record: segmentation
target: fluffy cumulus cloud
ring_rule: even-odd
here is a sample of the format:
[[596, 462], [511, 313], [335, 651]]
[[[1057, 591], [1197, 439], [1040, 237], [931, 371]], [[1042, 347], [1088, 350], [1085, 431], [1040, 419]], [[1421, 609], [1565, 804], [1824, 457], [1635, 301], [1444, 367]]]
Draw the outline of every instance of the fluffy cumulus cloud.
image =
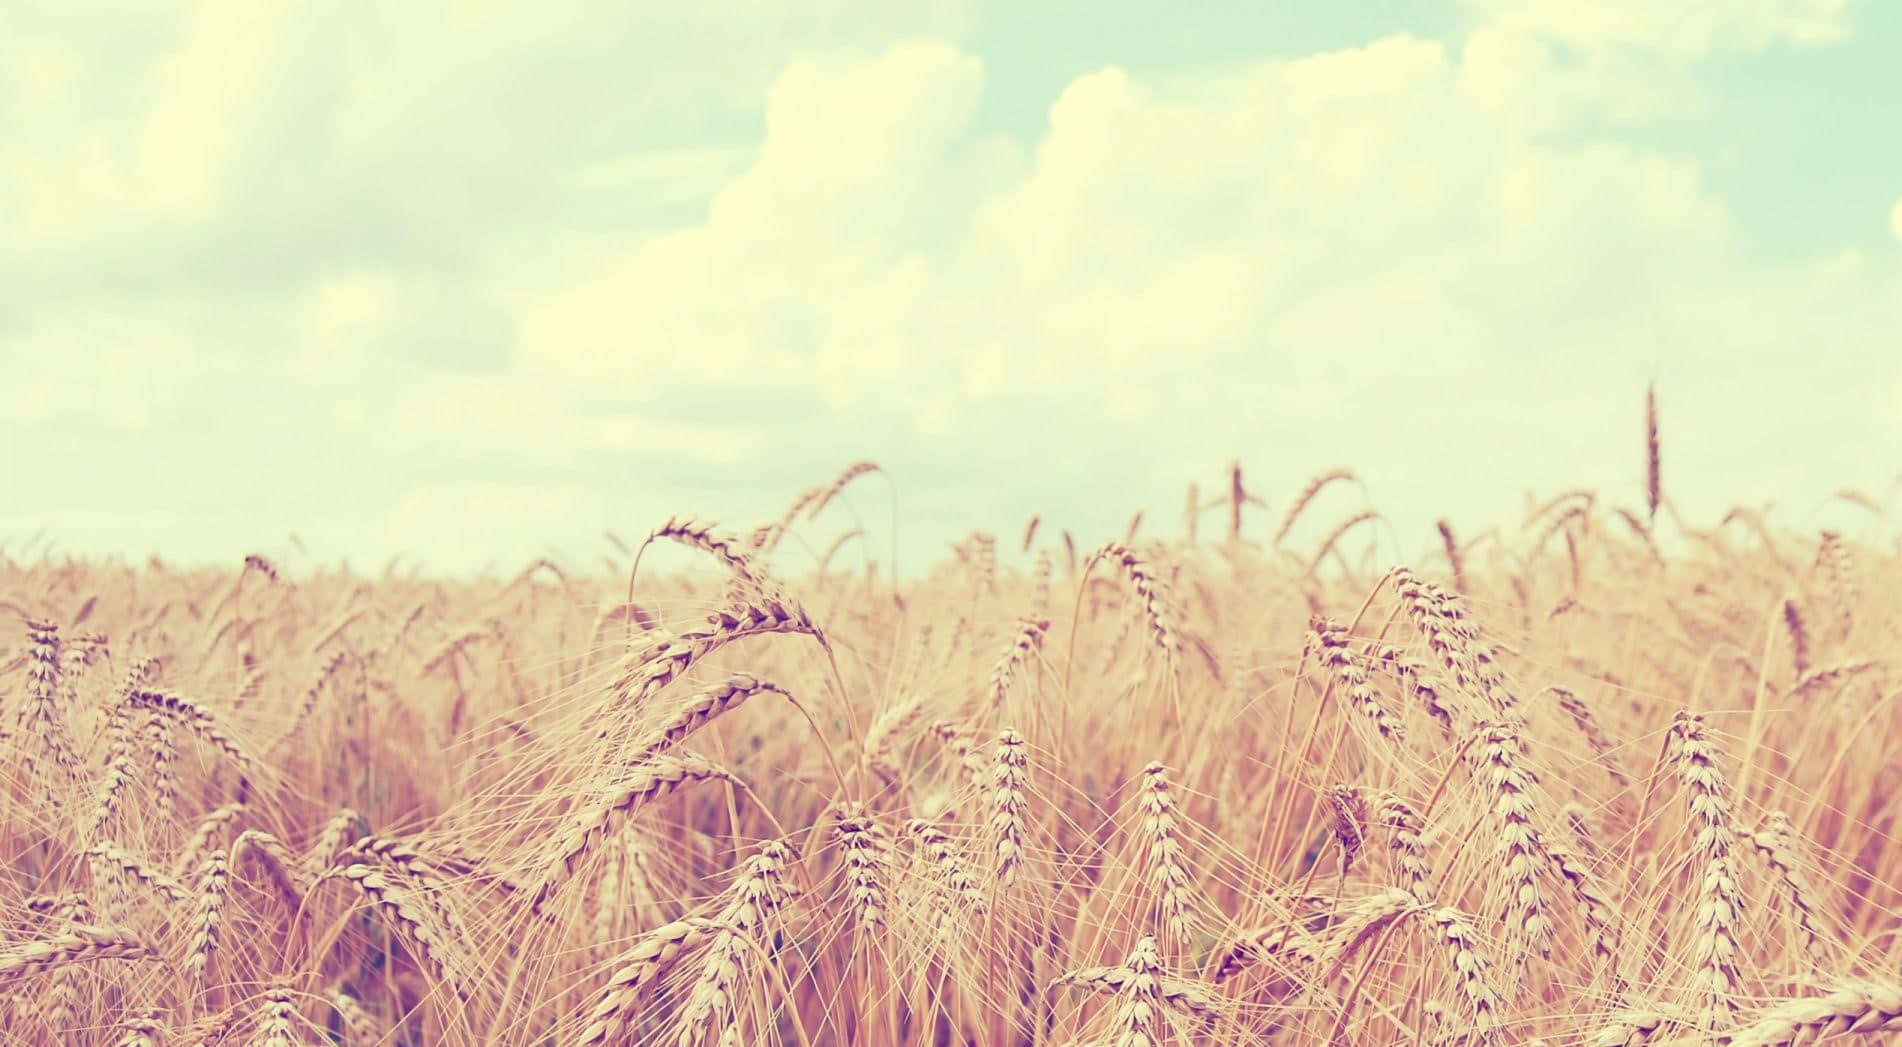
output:
[[[1895, 251], [1766, 252], [1712, 182], [1700, 151], [1646, 131], [1718, 100], [1700, 89], [1699, 65], [1853, 41], [1853, 12], [1830, 0], [1579, 4], [1470, 2], [1444, 39], [1393, 34], [1323, 53], [1162, 70], [1105, 61], [1054, 92], [1034, 133], [997, 126], [999, 94], [1023, 89], [965, 36], [983, 10], [932, 23], [836, 3], [814, 22], [765, 6], [671, 27], [702, 62], [621, 35], [609, 11], [517, 22], [506, 6], [454, 31], [391, 17], [314, 22], [298, 8], [204, 4], [189, 18], [87, 37], [78, 23], [33, 25], [6, 44], [0, 120], [26, 115], [33, 132], [0, 147], [23, 192], [0, 195], [0, 220], [26, 232], [0, 248], [0, 358], [12, 376], [0, 413], [17, 432], [10, 479], [53, 494], [0, 515], [0, 533], [53, 528], [100, 549], [184, 548], [208, 556], [297, 527], [331, 553], [376, 558], [400, 550], [445, 568], [594, 546], [598, 533], [690, 509], [744, 520], [853, 457], [879, 456], [896, 477], [900, 525], [931, 544], [971, 525], [1008, 531], [1034, 509], [1095, 535], [1143, 505], [1168, 506], [1232, 455], [1284, 491], [1323, 466], [1354, 464], [1394, 523], [1390, 553], [1412, 556], [1441, 512], [1481, 520], [1513, 511], [1523, 490], [1589, 485], [1635, 497], [1638, 396], [1654, 380], [1665, 405], [1672, 492], [1694, 513], [1775, 497], [1805, 512], [1836, 486], [1886, 489], [1902, 434], [1902, 368], [1885, 336], [1902, 327], [1902, 266]], [[168, 454], [166, 478], [133, 481], [152, 509], [115, 527], [59, 457], [106, 483], [149, 454]]]

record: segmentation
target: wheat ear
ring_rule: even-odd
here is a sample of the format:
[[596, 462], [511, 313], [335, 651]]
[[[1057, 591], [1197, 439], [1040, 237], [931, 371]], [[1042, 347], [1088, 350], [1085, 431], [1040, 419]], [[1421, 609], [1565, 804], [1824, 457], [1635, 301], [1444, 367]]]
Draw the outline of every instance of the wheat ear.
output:
[[1757, 831], [1746, 838], [1785, 888], [1794, 919], [1803, 937], [1805, 950], [1816, 970], [1825, 970], [1829, 962], [1829, 952], [1824, 935], [1818, 925], [1822, 911], [1802, 870], [1796, 848], [1796, 833], [1787, 816], [1780, 810], [1767, 813]]
[[1730, 1047], [1794, 1047], [1845, 1034], [1902, 1030], [1902, 985], [1891, 982], [1860, 980], [1843, 983], [1824, 995], [1787, 1001], [1769, 1009], [1755, 1023], [1729, 1036]]
[[855, 922], [861, 930], [868, 931], [884, 925], [886, 918], [888, 887], [890, 883], [890, 845], [888, 839], [868, 808], [859, 802], [848, 801], [841, 804], [834, 826], [834, 833], [842, 848], [850, 908]]
[[1020, 669], [1042, 648], [1043, 640], [1050, 623], [1047, 618], [1019, 618], [1019, 627], [1010, 647], [994, 666], [990, 680], [990, 706], [993, 711], [1000, 710]]
[[993, 765], [990, 797], [992, 813], [990, 822], [996, 857], [995, 873], [998, 883], [1007, 888], [1014, 884], [1024, 857], [1024, 839], [1026, 807], [1025, 780], [1028, 763], [1027, 745], [1014, 729], [1006, 728], [999, 736]]
[[1138, 836], [1142, 843], [1142, 866], [1148, 885], [1161, 911], [1165, 938], [1174, 949], [1186, 948], [1192, 940], [1195, 909], [1188, 862], [1182, 845], [1176, 801], [1166, 768], [1158, 761], [1144, 766], [1137, 803], [1140, 816]]
[[1742, 913], [1742, 900], [1733, 863], [1734, 817], [1724, 777], [1716, 764], [1716, 752], [1706, 733], [1701, 716], [1680, 711], [1670, 729], [1672, 758], [1689, 795], [1689, 808], [1697, 831], [1693, 849], [1702, 857], [1701, 882], [1692, 949], [1697, 974], [1695, 982], [1704, 1002], [1707, 1021], [1714, 1011], [1734, 1012], [1741, 979], [1738, 963], [1741, 949], [1736, 936]]
[[1532, 792], [1537, 780], [1516, 762], [1520, 744], [1511, 725], [1495, 723], [1482, 729], [1472, 753], [1480, 788], [1488, 795], [1498, 832], [1498, 849], [1505, 882], [1519, 919], [1519, 932], [1534, 951], [1549, 958], [1554, 932], [1537, 876], [1547, 856], [1535, 822]]
[[596, 1045], [614, 1042], [645, 988], [664, 976], [683, 956], [705, 944], [716, 934], [731, 930], [715, 920], [699, 917], [688, 917], [665, 924], [642, 935], [613, 961], [614, 972], [598, 995], [589, 1014], [588, 1024], [575, 1042], [581, 1045]]
[[109, 960], [145, 960], [158, 958], [160, 953], [128, 929], [75, 925], [64, 932], [49, 938], [16, 943], [0, 950], [0, 989], [10, 988], [19, 979], [32, 975], [56, 971], [71, 965]]
[[537, 905], [546, 900], [559, 881], [572, 874], [594, 845], [618, 831], [635, 813], [654, 800], [688, 784], [707, 781], [735, 781], [731, 774], [697, 755], [683, 754], [658, 754], [632, 769], [611, 793], [571, 817], [543, 862], [544, 870], [534, 898]]
[[764, 933], [769, 917], [784, 900], [783, 869], [790, 859], [789, 849], [775, 841], [768, 841], [746, 864], [739, 879], [730, 890], [727, 904], [715, 920], [723, 926], [707, 947], [700, 978], [693, 987], [682, 1010], [677, 1041], [680, 1047], [696, 1047], [717, 1024], [724, 1027], [722, 1043], [738, 1043], [738, 1016], [733, 1003], [755, 944]]
[[1317, 659], [1331, 674], [1335, 685], [1343, 691], [1349, 706], [1375, 728], [1382, 738], [1395, 743], [1405, 740], [1404, 724], [1386, 709], [1375, 690], [1365, 668], [1349, 652], [1347, 631], [1334, 621], [1323, 618], [1310, 623], [1310, 641], [1317, 652]]

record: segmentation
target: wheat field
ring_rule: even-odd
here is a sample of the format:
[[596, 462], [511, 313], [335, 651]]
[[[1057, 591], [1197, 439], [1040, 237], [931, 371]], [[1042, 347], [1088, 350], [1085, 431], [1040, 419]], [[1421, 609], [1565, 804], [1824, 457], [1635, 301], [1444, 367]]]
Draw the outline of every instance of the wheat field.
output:
[[[1216, 495], [1190, 489], [1181, 539], [1071, 535], [1031, 520], [1020, 535], [975, 533], [914, 578], [870, 560], [864, 536], [838, 526], [853, 493], [875, 505], [882, 470], [859, 462], [755, 530], [673, 518], [633, 541], [610, 535], [591, 570], [538, 561], [507, 581], [314, 571], [295, 578], [261, 555], [218, 571], [0, 554], [0, 846], [0, 1021], [6, 1044], [682, 1045], [1637, 1044], [1879, 1042], [1902, 1025], [1902, 849], [1897, 843], [1902, 562], [1891, 539], [1784, 530], [1747, 508], [1704, 522], [1681, 519], [1658, 488], [1653, 436], [1650, 485], [1633, 501], [1581, 489], [1530, 505], [1517, 525], [1466, 536], [1442, 520], [1439, 553], [1399, 567], [1379, 559], [1380, 520], [1343, 469], [1286, 494], [1249, 491], [1237, 468]], [[1851, 492], [1851, 507], [1883, 534], [1881, 506]]]

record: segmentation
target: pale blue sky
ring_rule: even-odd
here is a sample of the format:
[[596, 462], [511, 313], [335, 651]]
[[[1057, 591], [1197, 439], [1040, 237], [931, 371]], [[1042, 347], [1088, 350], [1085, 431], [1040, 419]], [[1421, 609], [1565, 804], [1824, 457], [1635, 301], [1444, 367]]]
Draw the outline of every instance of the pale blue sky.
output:
[[[61, 551], [231, 561], [251, 550], [285, 555], [294, 529], [318, 558], [376, 565], [395, 553], [444, 571], [517, 564], [543, 552], [593, 564], [604, 528], [632, 535], [679, 511], [749, 527], [850, 460], [875, 457], [889, 469], [911, 561], [974, 528], [1012, 535], [1033, 510], [1094, 542], [1146, 506], [1154, 528], [1174, 530], [1187, 483], [1218, 484], [1223, 461], [1238, 456], [1277, 513], [1310, 474], [1340, 464], [1358, 469], [1402, 559], [1431, 547], [1439, 514], [1472, 531], [1515, 513], [1525, 493], [1585, 485], [1636, 502], [1642, 387], [1655, 378], [1666, 422], [1667, 488], [1695, 516], [1774, 499], [1789, 526], [1869, 524], [1828, 495], [1852, 485], [1882, 496], [1902, 467], [1902, 76], [1902, 7], [1834, 0], [1532, 0], [1313, 4], [491, 4], [447, 22], [423, 4], [355, 5], [345, 14], [267, 3], [31, 5], [0, 1], [0, 455], [0, 548], [45, 530]], [[851, 503], [881, 542], [889, 529], [885, 488], [868, 484]], [[1358, 508], [1358, 493], [1335, 492], [1317, 524]]]

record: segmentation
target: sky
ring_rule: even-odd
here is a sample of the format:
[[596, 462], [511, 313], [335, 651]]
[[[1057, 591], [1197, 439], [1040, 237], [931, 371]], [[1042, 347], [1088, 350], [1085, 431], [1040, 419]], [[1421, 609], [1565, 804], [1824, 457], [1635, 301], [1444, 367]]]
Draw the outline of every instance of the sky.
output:
[[1146, 508], [1148, 534], [1179, 533], [1186, 486], [1220, 487], [1230, 458], [1269, 506], [1245, 522], [1262, 539], [1310, 475], [1347, 465], [1364, 481], [1315, 506], [1316, 530], [1371, 504], [1389, 557], [1423, 556], [1443, 515], [1466, 533], [1518, 518], [1528, 497], [1596, 487], [1609, 504], [1641, 504], [1643, 390], [1655, 382], [1663, 425], [1665, 493], [1696, 524], [1748, 503], [1791, 529], [1876, 526], [1832, 493], [1847, 486], [1890, 501], [1902, 464], [1902, 5], [1850, 0], [1459, 0], [1313, 4], [755, 2], [309, 5], [262, 0], [138, 5], [0, 1], [0, 550], [230, 563], [253, 551], [300, 563], [508, 573], [538, 555], [587, 568], [607, 550], [602, 531], [636, 536], [676, 513], [748, 529], [859, 458], [884, 466], [794, 546], [863, 526], [863, 556], [921, 563], [973, 529], [1015, 537], [1033, 512], [1092, 546]]

